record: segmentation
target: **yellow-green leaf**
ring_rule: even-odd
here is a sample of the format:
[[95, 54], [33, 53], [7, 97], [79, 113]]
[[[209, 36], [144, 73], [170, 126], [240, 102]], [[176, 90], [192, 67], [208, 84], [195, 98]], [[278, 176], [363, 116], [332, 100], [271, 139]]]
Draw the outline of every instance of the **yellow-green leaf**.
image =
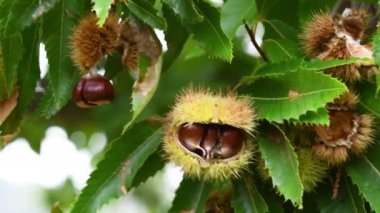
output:
[[107, 17], [108, 17], [109, 9], [111, 5], [112, 3], [113, 5], [113, 0], [92, 0], [93, 4], [93, 8], [95, 11], [98, 18], [98, 22], [96, 23], [100, 26], [103, 26]]

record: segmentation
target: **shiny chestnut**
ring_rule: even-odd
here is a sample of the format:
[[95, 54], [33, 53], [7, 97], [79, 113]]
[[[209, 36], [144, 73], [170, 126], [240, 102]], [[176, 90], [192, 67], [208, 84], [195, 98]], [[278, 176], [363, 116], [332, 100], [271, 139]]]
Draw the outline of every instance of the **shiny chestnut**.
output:
[[178, 133], [178, 139], [180, 143], [187, 151], [204, 159], [205, 160], [222, 160], [234, 157], [243, 149], [244, 143], [244, 135], [243, 131], [237, 128], [228, 125], [214, 124], [209, 124], [193, 123], [191, 124], [184, 124], [180, 126]]
[[93, 107], [110, 103], [114, 98], [114, 91], [112, 83], [104, 77], [98, 74], [91, 74], [93, 75], [88, 75], [81, 78], [76, 85], [73, 91], [73, 98], [76, 103], [79, 107], [86, 108]]

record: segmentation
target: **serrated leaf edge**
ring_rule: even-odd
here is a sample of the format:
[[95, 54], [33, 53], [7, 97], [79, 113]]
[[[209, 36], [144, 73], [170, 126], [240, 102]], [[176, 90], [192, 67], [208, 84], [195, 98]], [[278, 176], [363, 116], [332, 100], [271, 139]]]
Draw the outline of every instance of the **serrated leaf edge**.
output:
[[[161, 21], [158, 17], [156, 12], [152, 17], [152, 15], [148, 16], [151, 17], [155, 19], [156, 23], [159, 23], [162, 27], [159, 29], [165, 29], [167, 27], [166, 24], [165, 20], [166, 19], [162, 18], [163, 21]], [[125, 4], [127, 5], [132, 3], [134, 6], [140, 9], [140, 11], [144, 12], [146, 14], [152, 14], [144, 8], [140, 6], [140, 5], [136, 3], [132, 0], [126, 1], [128, 0], [124, 0]], [[149, 22], [148, 24], [145, 20], [143, 20], [145, 23], [151, 26]]]
[[[299, 120], [300, 117], [309, 111], [314, 112], [316, 112], [319, 108], [324, 107], [324, 105], [320, 106], [318, 106], [315, 102], [310, 109], [305, 110], [297, 117], [293, 117], [291, 116], [285, 117], [281, 120], [276, 119], [264, 118], [259, 117], [258, 119], [261, 120], [267, 120], [271, 122], [276, 122], [280, 124], [281, 124], [285, 121], [289, 121], [291, 119]], [[330, 102], [348, 90], [347, 86], [343, 83], [330, 75], [320, 72], [315, 72], [330, 78], [330, 80], [335, 81], [335, 83], [339, 84], [340, 83], [344, 88], [345, 90], [340, 93], [326, 103]], [[285, 100], [292, 99], [292, 97], [287, 97], [289, 96], [284, 97], [274, 98], [263, 98], [251, 96], [252, 100], [266, 100], [270, 101], [271, 100]], [[343, 88], [337, 87], [333, 88], [316, 91], [305, 93], [308, 95], [313, 94], [319, 92], [334, 91], [338, 91]], [[300, 96], [305, 96], [304, 94]], [[266, 77], [263, 77], [263, 78], [267, 78]], [[270, 78], [271, 77], [267, 77], [268, 78]]]
[[[367, 160], [369, 159], [365, 156], [362, 156], [362, 158], [367, 164], [368, 162], [369, 167], [380, 177], [380, 171], [374, 166], [373, 165], [370, 160]], [[358, 188], [358, 190], [361, 195], [365, 198], [366, 198], [365, 194], [362, 192], [361, 191], [360, 186], [355, 183], [352, 179], [352, 176], [351, 179], [354, 185], [355, 184]], [[371, 207], [371, 209], [373, 209], [372, 206], [373, 205], [369, 202], [368, 202]]]

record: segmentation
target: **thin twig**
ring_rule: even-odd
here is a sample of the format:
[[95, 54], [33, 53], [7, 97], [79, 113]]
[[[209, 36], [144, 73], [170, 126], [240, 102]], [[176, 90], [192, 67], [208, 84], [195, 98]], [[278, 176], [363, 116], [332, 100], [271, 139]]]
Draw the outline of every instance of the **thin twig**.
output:
[[150, 124], [161, 124], [165, 123], [165, 118], [157, 115], [156, 116], [152, 116], [147, 118], [145, 121], [146, 122]]
[[242, 83], [239, 82], [239, 83], [235, 85], [235, 86], [232, 90], [232, 92], [237, 93], [237, 90], [244, 84]]
[[256, 48], [260, 55], [263, 59], [263, 60], [267, 62], [268, 60], [268, 58], [265, 53], [258, 44], [255, 39], [256, 26], [253, 31], [246, 22], [247, 21], [244, 21], [244, 25], [247, 32], [255, 48]]

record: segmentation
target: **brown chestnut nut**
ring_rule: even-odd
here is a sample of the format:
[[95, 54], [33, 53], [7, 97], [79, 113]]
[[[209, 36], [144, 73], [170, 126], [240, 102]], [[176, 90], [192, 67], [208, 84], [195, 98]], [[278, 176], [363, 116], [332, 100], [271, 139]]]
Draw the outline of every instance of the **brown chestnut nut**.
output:
[[200, 124], [184, 124], [179, 130], [178, 135], [180, 143], [188, 150], [192, 152], [194, 152], [201, 156], [204, 156], [205, 154], [203, 150], [200, 146], [205, 129], [204, 125]]
[[244, 136], [242, 131], [236, 128], [229, 126], [224, 126], [221, 137], [221, 141], [222, 147], [221, 145], [220, 155], [224, 158], [229, 158], [236, 155], [242, 148], [243, 144]]
[[230, 158], [235, 156], [242, 150], [244, 142], [244, 135], [241, 129], [226, 125], [214, 124], [204, 124], [194, 123], [192, 124], [184, 124], [179, 128], [178, 137], [180, 144], [189, 152], [196, 155], [201, 158], [205, 160], [221, 160]]
[[254, 156], [254, 152], [255, 148], [252, 135], [256, 126], [256, 114], [252, 104], [253, 100], [248, 97], [238, 96], [233, 93], [224, 94], [220, 93], [215, 94], [208, 89], [194, 89], [192, 87], [183, 91], [181, 95], [177, 97], [177, 100], [173, 108], [166, 118], [163, 148], [165, 158], [173, 162], [182, 167], [185, 176], [192, 178], [199, 178], [206, 181], [222, 181], [233, 178], [237, 178], [242, 175], [244, 170], [248, 170]]
[[86, 108], [93, 107], [110, 103], [114, 98], [114, 91], [113, 86], [109, 80], [100, 75], [96, 74], [94, 74], [82, 77], [76, 85], [73, 91], [73, 98], [76, 103], [78, 107]]

